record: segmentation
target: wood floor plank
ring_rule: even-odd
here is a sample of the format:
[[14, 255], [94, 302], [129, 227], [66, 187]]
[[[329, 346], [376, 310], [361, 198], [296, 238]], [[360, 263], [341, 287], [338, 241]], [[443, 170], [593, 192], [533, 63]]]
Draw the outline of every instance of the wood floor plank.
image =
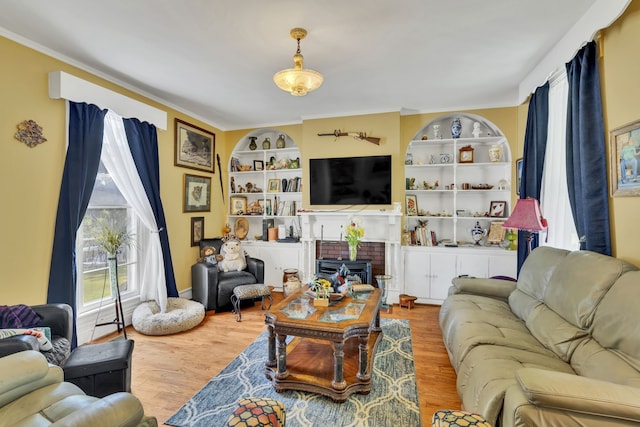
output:
[[[265, 329], [264, 314], [258, 302], [252, 307], [242, 308], [242, 322], [237, 322], [234, 314], [227, 312], [208, 312], [203, 323], [192, 330], [168, 336], [144, 336], [129, 326], [126, 334], [135, 341], [132, 365], [132, 392], [142, 401], [146, 413], [157, 417], [160, 425], [166, 420], [249, 345]], [[456, 374], [450, 364], [438, 324], [439, 306], [416, 304], [411, 310], [394, 306], [390, 313], [383, 312], [382, 317], [405, 319], [411, 322], [412, 340], [421, 413], [424, 426], [430, 425], [433, 412], [442, 408], [460, 409], [460, 402], [456, 390]], [[274, 291], [274, 304], [282, 299], [282, 294]], [[101, 342], [114, 338], [110, 336], [95, 342]]]

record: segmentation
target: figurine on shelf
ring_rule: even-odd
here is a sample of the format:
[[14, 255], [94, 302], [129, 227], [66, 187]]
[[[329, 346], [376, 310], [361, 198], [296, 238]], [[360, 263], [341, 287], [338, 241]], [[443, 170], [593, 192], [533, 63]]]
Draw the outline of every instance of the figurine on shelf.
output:
[[474, 121], [472, 134], [474, 138], [479, 138], [481, 133], [480, 127], [480, 123], [479, 122], [475, 122]]

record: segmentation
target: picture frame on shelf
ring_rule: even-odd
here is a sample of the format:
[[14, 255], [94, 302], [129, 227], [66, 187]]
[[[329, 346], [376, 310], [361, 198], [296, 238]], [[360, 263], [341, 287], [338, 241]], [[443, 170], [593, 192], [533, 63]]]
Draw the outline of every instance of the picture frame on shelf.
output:
[[247, 196], [230, 196], [230, 215], [244, 215], [247, 210]]
[[491, 201], [490, 204], [489, 213], [489, 217], [496, 218], [503, 218], [507, 216], [506, 201]]
[[520, 196], [520, 190], [522, 178], [523, 164], [523, 158], [520, 158], [516, 160], [516, 194]]
[[268, 184], [268, 192], [279, 192], [280, 190], [280, 182], [282, 182], [278, 179], [269, 179]]
[[636, 196], [640, 196], [640, 181], [638, 164], [640, 155], [640, 120], [638, 120], [617, 128], [610, 132], [610, 161], [609, 168], [611, 188], [611, 194], [613, 197]]
[[204, 217], [191, 217], [191, 232], [190, 234], [191, 238], [191, 246], [198, 246], [204, 235]]
[[212, 209], [210, 203], [211, 197], [211, 177], [186, 174], [184, 175], [183, 196], [183, 212], [208, 212]]
[[504, 221], [493, 221], [490, 225], [489, 231], [487, 237], [487, 243], [494, 244], [500, 244], [504, 241], [506, 234], [506, 229], [501, 226], [506, 222]]
[[211, 173], [215, 173], [215, 166], [214, 162], [215, 152], [215, 134], [204, 129], [186, 122], [175, 117], [175, 139], [174, 150], [175, 154], [174, 161], [175, 166], [203, 171]]
[[264, 162], [261, 160], [254, 160], [253, 163], [253, 167], [254, 171], [263, 171], [264, 169]]
[[405, 198], [405, 212], [407, 216], [417, 216], [418, 214], [418, 210], [417, 197], [414, 195], [406, 195]]
[[270, 199], [265, 199], [264, 202], [264, 206], [263, 211], [265, 215], [273, 215], [272, 200]]

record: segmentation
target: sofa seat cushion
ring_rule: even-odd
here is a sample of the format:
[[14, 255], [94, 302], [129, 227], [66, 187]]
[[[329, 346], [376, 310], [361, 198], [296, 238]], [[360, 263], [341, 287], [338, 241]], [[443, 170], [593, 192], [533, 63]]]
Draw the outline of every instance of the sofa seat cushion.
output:
[[549, 355], [543, 355], [526, 350], [494, 345], [482, 345], [471, 349], [461, 364], [457, 372], [457, 391], [464, 405], [463, 409], [481, 414], [490, 424], [495, 425], [502, 408], [506, 390], [516, 383], [516, 372], [520, 369], [529, 367], [547, 369], [571, 374], [575, 374], [571, 366], [549, 352]]
[[444, 302], [440, 312], [440, 324], [445, 345], [449, 352], [452, 365], [456, 371], [466, 356], [473, 348], [483, 345], [493, 345], [530, 351], [534, 353], [554, 357], [554, 355], [532, 336], [522, 320], [518, 319], [511, 311], [506, 302], [487, 297], [467, 294], [450, 295]]

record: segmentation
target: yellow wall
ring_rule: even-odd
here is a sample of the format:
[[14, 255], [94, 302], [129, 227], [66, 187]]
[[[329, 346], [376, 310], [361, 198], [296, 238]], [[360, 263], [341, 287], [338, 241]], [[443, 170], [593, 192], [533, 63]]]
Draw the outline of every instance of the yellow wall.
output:
[[[603, 57], [600, 64], [601, 80], [603, 84], [603, 101], [606, 136], [612, 130], [640, 119], [640, 58], [637, 54], [640, 37], [640, 1], [634, 0], [620, 18], [604, 32]], [[637, 248], [640, 240], [640, 227], [638, 227], [638, 215], [640, 211], [640, 197], [610, 197], [610, 208], [613, 255], [640, 266], [640, 253]], [[608, 135], [606, 144], [610, 145]]]
[[[211, 226], [219, 229], [222, 201], [217, 173], [213, 175], [174, 166], [174, 119], [177, 117], [216, 133], [216, 150], [222, 149], [221, 156], [225, 159], [226, 136], [217, 129], [161, 105], [76, 68], [4, 38], [0, 37], [0, 55], [4, 60], [0, 72], [0, 195], [1, 204], [0, 219], [2, 226], [0, 253], [0, 270], [3, 274], [0, 289], [0, 304], [28, 303], [32, 304], [45, 302], [57, 205], [65, 154], [65, 104], [63, 100], [53, 100], [48, 97], [48, 72], [60, 70], [168, 111], [168, 130], [158, 132], [161, 192], [166, 215], [178, 290], [190, 288], [190, 266], [197, 256], [197, 249], [190, 246], [190, 217], [205, 216], [205, 232]], [[184, 173], [212, 176], [212, 213], [186, 214], [182, 212], [182, 185]], [[48, 141], [32, 149], [15, 139], [16, 125], [26, 119], [32, 119], [42, 126], [44, 135]]]
[[[0, 198], [2, 205], [0, 220], [2, 227], [0, 254], [0, 270], [3, 276], [0, 291], [0, 304], [41, 303], [45, 301], [55, 218], [61, 174], [64, 162], [65, 114], [64, 101], [48, 99], [47, 75], [50, 71], [61, 70], [165, 110], [168, 114], [168, 130], [158, 132], [161, 181], [161, 195], [164, 204], [178, 289], [183, 290], [190, 287], [190, 267], [197, 256], [197, 249], [190, 246], [190, 217], [205, 216], [205, 236], [217, 236], [227, 220], [227, 208], [221, 193], [218, 174], [207, 174], [174, 166], [174, 119], [177, 117], [216, 133], [216, 152], [221, 155], [222, 169], [226, 171], [229, 157], [236, 143], [244, 138], [252, 129], [223, 132], [199, 121], [62, 62], [0, 37], [0, 55], [6, 59], [0, 69]], [[308, 162], [309, 158], [383, 154], [391, 154], [393, 158], [394, 181], [392, 191], [394, 201], [402, 202], [404, 175], [402, 166], [407, 145], [417, 131], [431, 120], [448, 112], [402, 116], [394, 112], [356, 116], [307, 120], [297, 125], [272, 127], [290, 136], [300, 146], [304, 170], [303, 183], [308, 181]], [[606, 131], [610, 130], [640, 118], [640, 86], [636, 83], [640, 72], [640, 59], [634, 54], [640, 35], [640, 2], [635, 0], [621, 18], [603, 34], [604, 56], [601, 63]], [[640, 205], [640, 198], [611, 198], [612, 230], [615, 255], [640, 265], [640, 256], [633, 246], [640, 238], [640, 230], [635, 221]], [[510, 142], [513, 159], [521, 157], [527, 113], [527, 104], [515, 107], [464, 111], [486, 117], [503, 131]], [[211, 212], [202, 214], [186, 214], [182, 212], [182, 186], [184, 173], [206, 175], [212, 177]], [[36, 120], [43, 128], [47, 142], [35, 148], [29, 148], [13, 138], [17, 124], [26, 119]], [[318, 137], [316, 133], [328, 133], [336, 129], [366, 133], [371, 136], [383, 138], [379, 146], [347, 137]], [[308, 191], [303, 194], [303, 207], [308, 207]], [[227, 174], [223, 173], [226, 194]]]

